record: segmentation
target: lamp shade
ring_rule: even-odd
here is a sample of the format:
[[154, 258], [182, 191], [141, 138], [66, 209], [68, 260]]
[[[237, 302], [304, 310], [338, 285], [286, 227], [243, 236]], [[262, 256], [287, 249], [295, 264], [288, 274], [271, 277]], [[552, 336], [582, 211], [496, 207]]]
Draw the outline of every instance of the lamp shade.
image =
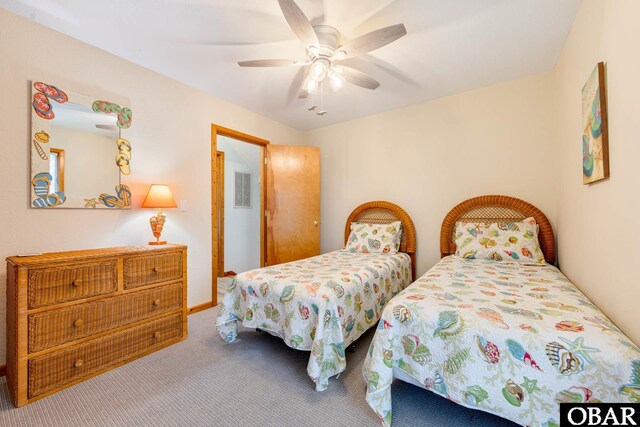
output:
[[168, 185], [160, 184], [152, 184], [142, 204], [141, 208], [176, 208], [177, 205], [174, 199], [171, 191]]

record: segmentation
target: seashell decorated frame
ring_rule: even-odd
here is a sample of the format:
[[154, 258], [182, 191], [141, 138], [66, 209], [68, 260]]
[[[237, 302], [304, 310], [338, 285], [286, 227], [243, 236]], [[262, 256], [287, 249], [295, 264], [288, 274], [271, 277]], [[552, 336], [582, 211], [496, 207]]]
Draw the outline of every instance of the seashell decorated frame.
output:
[[131, 192], [128, 186], [122, 182], [123, 175], [130, 175], [131, 145], [130, 140], [132, 113], [130, 108], [63, 89], [58, 86], [40, 81], [33, 81], [31, 87], [31, 135], [29, 143], [31, 148], [30, 208], [57, 208], [122, 209], [130, 206]]

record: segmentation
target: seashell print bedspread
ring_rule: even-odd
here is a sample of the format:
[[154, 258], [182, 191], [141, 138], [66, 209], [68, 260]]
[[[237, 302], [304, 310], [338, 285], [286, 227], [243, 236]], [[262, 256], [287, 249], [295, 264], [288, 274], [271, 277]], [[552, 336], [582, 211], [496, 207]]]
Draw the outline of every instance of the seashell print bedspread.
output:
[[452, 256], [443, 259], [423, 276], [388, 303], [382, 315], [363, 367], [363, 373], [368, 384], [367, 401], [387, 427], [391, 424], [391, 386], [394, 368], [401, 370], [427, 389], [464, 406], [489, 412], [523, 425], [536, 426], [558, 426], [559, 402], [640, 402], [640, 349], [634, 344], [556, 268], [550, 265], [530, 266], [513, 262], [497, 262], [490, 260], [468, 260]]
[[376, 323], [388, 301], [412, 282], [411, 263], [409, 256], [403, 253], [391, 254], [367, 254], [339, 250], [322, 255], [289, 263], [272, 266], [239, 274], [229, 286], [219, 310], [216, 327], [222, 338], [229, 343], [236, 339], [239, 321], [247, 328], [259, 328], [282, 338], [289, 347], [312, 352], [306, 371], [316, 384], [316, 390], [321, 391], [327, 388], [329, 378], [342, 372], [346, 367], [345, 348]]

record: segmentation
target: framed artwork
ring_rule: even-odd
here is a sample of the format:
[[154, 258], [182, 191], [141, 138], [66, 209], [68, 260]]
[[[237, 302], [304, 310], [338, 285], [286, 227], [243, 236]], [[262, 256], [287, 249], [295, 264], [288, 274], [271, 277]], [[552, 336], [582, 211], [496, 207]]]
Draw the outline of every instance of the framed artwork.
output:
[[599, 62], [582, 89], [582, 158], [583, 184], [591, 184], [609, 178], [608, 137], [608, 126], [604, 62]]

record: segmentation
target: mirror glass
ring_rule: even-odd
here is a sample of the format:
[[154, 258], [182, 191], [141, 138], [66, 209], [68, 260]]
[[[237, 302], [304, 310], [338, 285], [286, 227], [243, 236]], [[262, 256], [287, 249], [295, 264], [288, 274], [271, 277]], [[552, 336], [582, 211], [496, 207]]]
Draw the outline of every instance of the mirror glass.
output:
[[99, 194], [118, 185], [120, 178], [119, 170], [114, 160], [119, 153], [117, 141], [120, 135], [116, 116], [93, 111], [90, 106], [67, 102], [56, 106], [55, 111], [55, 117], [50, 123], [50, 153], [49, 172], [52, 177], [50, 192], [62, 191], [68, 197], [84, 197], [88, 195]]

